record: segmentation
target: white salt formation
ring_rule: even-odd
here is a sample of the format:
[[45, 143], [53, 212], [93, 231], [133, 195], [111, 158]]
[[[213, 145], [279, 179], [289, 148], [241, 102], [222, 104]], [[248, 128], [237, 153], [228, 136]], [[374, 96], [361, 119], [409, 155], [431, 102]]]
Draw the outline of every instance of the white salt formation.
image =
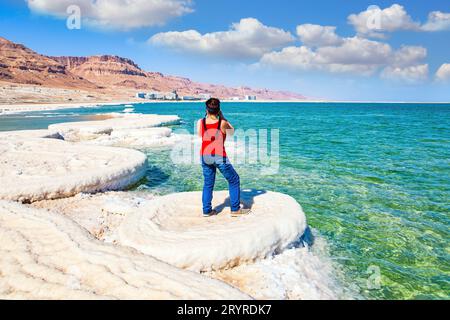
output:
[[[324, 300], [349, 299], [351, 296], [346, 296], [341, 287], [335, 279], [336, 271], [331, 261], [322, 254], [312, 251], [305, 247], [287, 249], [278, 255], [249, 264], [243, 264], [232, 269], [215, 272], [209, 274], [211, 277], [222, 280], [238, 288], [244, 292], [259, 300], [273, 299], [280, 300]], [[315, 243], [314, 247], [320, 246], [322, 243]]]
[[[220, 279], [257, 299], [335, 299], [343, 297], [342, 290], [334, 279], [336, 272], [331, 262], [324, 258], [327, 254], [319, 251], [324, 250], [325, 244], [321, 238], [316, 238], [313, 253], [308, 247], [290, 248], [274, 256], [252, 262], [241, 264], [232, 269], [222, 270], [206, 273], [209, 277]], [[49, 200], [36, 202], [31, 205], [37, 208], [45, 208], [66, 215], [81, 225], [97, 238], [105, 242], [116, 244], [120, 243], [118, 231], [125, 220], [129, 217], [135, 215], [146, 215], [147, 210], [151, 210], [151, 202], [158, 198], [144, 191], [134, 192], [110, 192], [98, 194], [80, 194], [74, 197], [55, 200]], [[210, 245], [203, 255], [210, 254], [217, 251], [219, 255], [223, 250], [224, 242], [213, 242], [216, 238], [210, 236], [203, 245]], [[209, 230], [220, 216], [205, 220], [205, 229]], [[193, 219], [206, 219], [200, 218], [201, 213], [195, 209]], [[241, 219], [230, 221], [235, 224], [241, 223]], [[183, 205], [177, 215], [187, 207]], [[193, 197], [189, 202], [200, 200]], [[178, 248], [173, 254], [178, 255]], [[224, 216], [229, 209], [225, 209]], [[190, 253], [194, 248], [189, 248]], [[240, 236], [245, 237], [245, 233]]]
[[79, 145], [55, 139], [41, 139], [37, 138], [25, 139], [12, 139], [0, 139], [0, 174], [1, 180], [0, 199], [12, 200], [26, 202], [72, 196], [80, 192], [96, 192], [110, 190], [119, 190], [138, 181], [144, 176], [147, 164], [146, 155], [137, 151], [127, 149]]
[[245, 262], [261, 259], [281, 250], [301, 236], [306, 228], [306, 220], [301, 208], [296, 201], [288, 196], [273, 192], [243, 191], [242, 196], [244, 202], [254, 210], [251, 215], [238, 219], [229, 217], [229, 208], [223, 208], [222, 204], [227, 204], [228, 192], [215, 192], [215, 202], [222, 211], [220, 215], [207, 219], [202, 217], [200, 193], [181, 193], [160, 197], [144, 192], [110, 192], [96, 195], [82, 194], [69, 198], [32, 203], [35, 208], [45, 208], [66, 215], [81, 225], [97, 238], [106, 242], [124, 244], [179, 267], [199, 271], [214, 270], [232, 267]]
[[205, 277], [188, 271], [184, 271], [137, 252], [134, 250], [102, 243], [96, 240], [71, 220], [61, 215], [27, 207], [20, 204], [0, 200], [0, 299], [172, 299], [248, 299], [248, 296], [222, 282]]
[[157, 128], [131, 129], [120, 129], [114, 130], [109, 134], [103, 134], [94, 139], [81, 142], [86, 144], [110, 146], [124, 147], [142, 149], [146, 148], [169, 147], [173, 146], [177, 143], [192, 140], [191, 136], [174, 134], [170, 128], [161, 127]]
[[112, 118], [104, 120], [94, 121], [78, 122], [62, 123], [50, 125], [49, 130], [62, 136], [64, 140], [77, 142], [78, 141], [93, 140], [103, 136], [110, 136], [114, 130], [120, 130], [145, 129], [168, 124], [176, 123], [180, 120], [178, 116], [142, 115], [144, 114], [110, 114]]
[[53, 133], [48, 130], [45, 129], [41, 130], [29, 130], [7, 131], [0, 131], [0, 144], [8, 139], [15, 139], [13, 138], [19, 139], [40, 138], [54, 138], [56, 139], [61, 138], [57, 133]]
[[134, 212], [146, 210], [146, 207], [156, 196], [144, 191], [130, 191], [128, 192], [111, 192], [92, 194], [81, 193], [73, 197], [50, 200], [45, 200], [32, 203], [31, 206], [35, 208], [42, 208], [56, 212], [65, 215], [76, 222], [87, 230], [98, 239], [110, 243], [118, 243], [118, 229], [126, 217]]
[[156, 198], [145, 203], [142, 210], [136, 210], [125, 216], [124, 220], [119, 227], [119, 242], [178, 267], [198, 271], [214, 270], [233, 267], [242, 263], [265, 258], [284, 249], [303, 234], [306, 228], [306, 219], [301, 207], [294, 199], [286, 195], [272, 192], [260, 192], [251, 190], [242, 192], [242, 198], [246, 206], [253, 208], [251, 215], [237, 219], [229, 216], [229, 208], [226, 209], [228, 192], [215, 192], [214, 204], [221, 213], [215, 217], [208, 219], [203, 218], [201, 212], [201, 193], [196, 192], [188, 193], [180, 193]]

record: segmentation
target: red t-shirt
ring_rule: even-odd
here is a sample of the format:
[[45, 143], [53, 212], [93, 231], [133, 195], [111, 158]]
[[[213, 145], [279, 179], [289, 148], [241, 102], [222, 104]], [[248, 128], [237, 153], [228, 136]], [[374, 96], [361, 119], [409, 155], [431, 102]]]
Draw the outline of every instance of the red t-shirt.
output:
[[203, 156], [207, 155], [220, 156], [227, 157], [226, 151], [224, 146], [226, 139], [226, 134], [222, 132], [220, 127], [221, 125], [221, 121], [211, 124], [206, 124], [206, 131], [205, 128], [204, 118], [201, 122], [201, 130], [202, 142], [201, 155]]

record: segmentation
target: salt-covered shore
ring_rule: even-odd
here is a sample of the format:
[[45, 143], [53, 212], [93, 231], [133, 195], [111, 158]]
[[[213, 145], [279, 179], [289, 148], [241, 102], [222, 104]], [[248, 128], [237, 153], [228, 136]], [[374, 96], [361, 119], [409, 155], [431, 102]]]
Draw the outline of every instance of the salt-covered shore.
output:
[[97, 101], [99, 102], [83, 102], [61, 103], [44, 103], [32, 104], [28, 103], [22, 104], [0, 104], [0, 116], [4, 115], [21, 113], [25, 112], [48, 111], [56, 110], [60, 109], [83, 108], [89, 108], [103, 106], [125, 104], [133, 103], [134, 104], [143, 103], [139, 101], [123, 102], [125, 101], [107, 102]]
[[[79, 196], [73, 199], [62, 199], [58, 201], [46, 201], [34, 203], [32, 207], [43, 208], [50, 208], [62, 211], [99, 238], [107, 242], [116, 243], [131, 247], [180, 268], [201, 272], [231, 268], [244, 263], [266, 258], [275, 252], [280, 252], [297, 239], [306, 230], [306, 218], [299, 204], [289, 196], [277, 193], [254, 190], [243, 190], [242, 197], [244, 205], [252, 208], [253, 214], [241, 219], [233, 219], [224, 207], [229, 206], [228, 192], [216, 192], [214, 202], [221, 213], [213, 219], [204, 219], [201, 214], [201, 201], [193, 201], [193, 199], [201, 199], [201, 192], [192, 192], [175, 194], [159, 197], [149, 196], [144, 193], [136, 194], [132, 192], [103, 194], [98, 196]], [[211, 243], [214, 243], [214, 250], [211, 250]]]
[[226, 284], [206, 277], [165, 264], [150, 256], [141, 254], [129, 248], [106, 244], [94, 239], [76, 223], [60, 214], [43, 210], [33, 209], [17, 203], [0, 201], [0, 252], [1, 256], [0, 263], [0, 298], [7, 299], [163, 299], [248, 299], [248, 296]]
[[53, 199], [71, 196], [81, 192], [97, 192], [109, 190], [120, 190], [142, 178], [145, 173], [147, 159], [142, 153], [132, 150], [115, 148], [99, 147], [71, 144], [62, 140], [39, 138], [31, 138], [26, 140], [16, 139], [10, 139], [0, 144], [0, 175], [2, 179], [2, 187], [0, 191], [0, 198], [8, 200], [31, 202], [44, 199]]
[[[0, 175], [2, 182], [0, 193], [0, 255], [0, 298], [34, 298], [69, 299], [73, 298], [214, 299], [274, 298], [279, 299], [337, 298], [330, 286], [330, 270], [315, 257], [308, 254], [308, 249], [293, 246], [307, 229], [306, 218], [300, 205], [289, 196], [267, 191], [243, 190], [244, 205], [252, 208], [252, 215], [235, 220], [227, 214], [227, 192], [216, 192], [215, 203], [221, 214], [210, 219], [201, 218], [201, 198], [199, 193], [182, 193], [160, 197], [141, 192], [115, 192], [139, 181], [145, 174], [147, 160], [144, 154], [131, 148], [172, 145], [179, 137], [160, 125], [176, 123], [179, 119], [175, 116], [139, 115], [114, 115], [106, 120], [52, 125], [46, 130], [7, 132], [0, 133]], [[288, 272], [279, 266], [280, 261], [301, 263], [301, 259], [306, 265]], [[311, 281], [280, 289], [293, 281], [307, 281]], [[263, 266], [267, 262], [274, 268]], [[294, 272], [306, 272], [309, 276]]]

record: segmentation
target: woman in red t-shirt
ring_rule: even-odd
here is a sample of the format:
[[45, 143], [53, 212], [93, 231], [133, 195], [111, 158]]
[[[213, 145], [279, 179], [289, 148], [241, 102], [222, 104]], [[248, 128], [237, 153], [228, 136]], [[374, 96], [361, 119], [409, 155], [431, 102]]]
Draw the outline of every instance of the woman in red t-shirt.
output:
[[203, 216], [208, 217], [218, 214], [212, 207], [212, 203], [213, 193], [217, 169], [221, 172], [228, 182], [229, 188], [231, 207], [231, 216], [236, 217], [246, 215], [251, 211], [247, 209], [241, 209], [240, 200], [240, 178], [228, 159], [224, 144], [228, 135], [234, 134], [234, 127], [225, 118], [220, 108], [220, 100], [213, 98], [206, 101], [206, 117], [198, 121], [197, 127], [199, 135], [202, 139], [201, 158], [204, 180], [203, 194], [202, 198], [203, 204]]

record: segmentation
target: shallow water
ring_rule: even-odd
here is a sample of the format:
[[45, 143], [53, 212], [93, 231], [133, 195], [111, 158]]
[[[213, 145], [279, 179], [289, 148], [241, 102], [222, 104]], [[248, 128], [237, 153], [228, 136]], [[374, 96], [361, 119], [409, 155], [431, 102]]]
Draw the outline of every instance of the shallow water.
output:
[[[311, 226], [327, 240], [331, 256], [344, 272], [344, 281], [349, 285], [356, 285], [364, 297], [387, 299], [450, 299], [449, 226], [450, 194], [450, 105], [416, 104], [342, 104], [320, 103], [316, 104], [268, 103], [228, 103], [223, 106], [225, 114], [239, 129], [280, 129], [280, 169], [278, 175], [262, 176], [258, 165], [236, 165], [244, 187], [270, 190], [289, 194], [302, 204]], [[167, 150], [147, 150], [149, 157], [148, 179], [139, 188], [162, 194], [180, 191], [202, 190], [201, 169], [196, 165], [174, 165]], [[107, 106], [107, 107], [38, 112], [0, 117], [0, 130], [46, 128], [49, 123], [88, 120], [93, 114], [122, 111], [125, 106]], [[187, 104], [174, 103], [135, 105], [135, 113], [177, 114], [183, 119], [182, 124], [173, 129], [186, 129], [193, 133], [195, 120], [203, 115], [203, 105], [199, 103]], [[218, 178], [217, 190], [226, 188], [225, 180]], [[381, 282], [377, 282], [376, 274], [380, 272]]]

